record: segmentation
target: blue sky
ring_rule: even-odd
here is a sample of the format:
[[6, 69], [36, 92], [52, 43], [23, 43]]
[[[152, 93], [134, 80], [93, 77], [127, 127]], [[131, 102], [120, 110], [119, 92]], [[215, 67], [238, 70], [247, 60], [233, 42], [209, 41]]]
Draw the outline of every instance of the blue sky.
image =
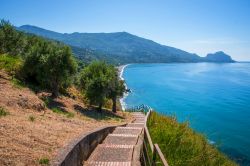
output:
[[68, 33], [75, 32], [113, 32], [124, 31], [146, 38], [150, 39], [162, 44], [178, 48], [204, 56], [208, 53], [222, 50], [229, 54], [236, 60], [250, 60], [250, 0], [0, 0], [0, 17], [11, 21], [14, 25], [18, 26], [26, 24], [34, 25], [58, 32], [64, 32]]

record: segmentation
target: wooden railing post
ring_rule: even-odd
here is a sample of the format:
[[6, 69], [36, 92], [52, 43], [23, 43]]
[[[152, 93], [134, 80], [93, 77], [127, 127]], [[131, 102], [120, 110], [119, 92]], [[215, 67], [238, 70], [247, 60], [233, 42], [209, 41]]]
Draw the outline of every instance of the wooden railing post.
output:
[[155, 147], [154, 145], [153, 153], [152, 166], [156, 166], [156, 152], [157, 152], [155, 148]]

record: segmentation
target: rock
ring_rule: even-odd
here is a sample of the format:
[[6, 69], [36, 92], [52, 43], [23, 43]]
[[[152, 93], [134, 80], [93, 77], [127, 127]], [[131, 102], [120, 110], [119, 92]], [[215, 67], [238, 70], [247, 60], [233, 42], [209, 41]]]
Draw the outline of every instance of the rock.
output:
[[217, 52], [213, 54], [212, 53], [208, 54], [207, 55], [204, 59], [206, 60], [204, 61], [211, 62], [218, 62], [223, 63], [227, 62], [225, 63], [230, 63], [235, 62], [230, 56], [226, 54], [222, 51], [218, 51], [220, 52]]

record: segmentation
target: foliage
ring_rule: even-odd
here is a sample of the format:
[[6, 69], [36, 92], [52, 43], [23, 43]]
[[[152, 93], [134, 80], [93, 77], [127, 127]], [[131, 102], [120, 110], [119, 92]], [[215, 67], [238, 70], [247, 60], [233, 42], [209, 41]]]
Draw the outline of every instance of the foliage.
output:
[[194, 132], [188, 125], [188, 123], [178, 123], [175, 118], [161, 115], [153, 111], [148, 120], [147, 125], [149, 129], [150, 134], [154, 143], [158, 143], [159, 146], [165, 156], [167, 160], [170, 165], [180, 166], [184, 165], [188, 166], [199, 165], [215, 165], [213, 166], [222, 165], [228, 166], [233, 165], [237, 165], [233, 161], [229, 160], [225, 155], [220, 152], [213, 146], [209, 144], [204, 136], [200, 134]]
[[54, 97], [58, 96], [59, 90], [67, 87], [71, 84], [71, 80], [76, 71], [76, 63], [73, 58], [69, 47], [53, 43], [47, 42], [49, 41], [40, 40], [35, 45], [31, 47], [30, 51], [27, 53], [23, 68], [23, 73], [25, 73], [25, 78], [37, 83], [41, 86], [46, 88], [52, 91]]
[[15, 78], [14, 77], [11, 81], [11, 82], [13, 85], [13, 87], [20, 89], [24, 88], [25, 86], [25, 84], [21, 81]]
[[114, 112], [116, 112], [116, 101], [118, 97], [122, 97], [124, 93], [126, 90], [125, 86], [124, 81], [119, 79], [118, 73], [117, 69], [113, 68], [111, 68], [112, 72], [112, 74], [110, 82], [108, 85], [108, 98], [110, 98], [111, 99], [113, 103], [112, 110]]
[[6, 54], [2, 54], [1, 56], [0, 54], [0, 69], [2, 69], [6, 71], [8, 73], [13, 76], [18, 75], [22, 66], [23, 62], [21, 58], [16, 56], [11, 56]]
[[73, 118], [74, 117], [74, 113], [68, 112], [56, 107], [51, 109], [53, 110], [52, 111], [55, 113], [59, 114], [66, 115], [67, 118]]
[[29, 121], [34, 122], [35, 121], [35, 117], [31, 115], [29, 117]]
[[117, 105], [115, 101], [117, 97], [122, 95], [123, 93], [123, 86], [124, 88], [123, 82], [120, 82], [118, 77], [117, 70], [112, 65], [108, 65], [108, 64], [102, 61], [95, 61], [91, 63], [91, 64], [84, 68], [81, 74], [80, 80], [80, 84], [82, 89], [85, 93], [86, 97], [90, 100], [90, 104], [99, 105], [99, 109], [100, 111], [102, 107], [105, 101], [105, 100], [109, 98], [113, 100], [113, 104]]
[[42, 158], [40, 159], [39, 160], [39, 164], [44, 165], [49, 165], [49, 159], [47, 158]]
[[2, 107], [0, 107], [0, 117], [6, 116], [10, 113], [8, 112]]
[[42, 97], [41, 99], [43, 100], [46, 107], [49, 108], [49, 105], [52, 101], [53, 100], [49, 97]]
[[7, 21], [3, 20], [1, 20], [0, 23], [0, 54], [6, 53], [12, 55], [18, 55], [23, 52], [24, 47], [25, 39], [22, 33], [17, 32], [13, 26]]
[[8, 72], [14, 75], [19, 71], [18, 78], [37, 85], [48, 90], [52, 91], [53, 96], [58, 96], [58, 92], [70, 86], [77, 69], [77, 65], [73, 56], [70, 48], [58, 42], [52, 41], [47, 40], [43, 38], [17, 31], [9, 22], [2, 20], [0, 24], [0, 53], [5, 54], [9, 54], [13, 56], [4, 55], [0, 55], [0, 68], [4, 69]]
[[105, 62], [101, 62], [95, 61], [96, 62], [92, 62], [91, 64], [84, 68], [81, 74], [80, 83], [82, 87], [82, 88], [85, 92], [87, 98], [89, 99], [90, 103], [91, 104], [98, 105], [100, 110], [101, 110], [102, 107], [106, 98], [108, 92], [107, 88], [108, 86], [111, 73], [109, 65], [108, 66]]

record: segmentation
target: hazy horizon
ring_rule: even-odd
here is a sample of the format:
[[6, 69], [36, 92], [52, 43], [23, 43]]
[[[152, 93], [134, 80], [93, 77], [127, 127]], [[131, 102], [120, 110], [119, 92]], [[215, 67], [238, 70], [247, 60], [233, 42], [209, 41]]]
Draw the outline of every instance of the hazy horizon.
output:
[[2, 0], [0, 10], [1, 8], [0, 18], [6, 19], [16, 26], [27, 25], [27, 24], [37, 26], [49, 30], [62, 33], [71, 33], [75, 32], [86, 33], [98, 33], [102, 32], [107, 33], [124, 31], [156, 42], [165, 45], [181, 49], [188, 52], [197, 54], [204, 57], [208, 53], [213, 53], [219, 51], [223, 51], [228, 54], [234, 59], [238, 61], [250, 61], [250, 21], [248, 17], [250, 9], [250, 1], [244, 0], [240, 1], [232, 0], [224, 0], [218, 1], [214, 0], [206, 1], [193, 0], [189, 1], [179, 0], [175, 1], [171, 0], [167, 1], [159, 0], [153, 2], [148, 0], [139, 0], [135, 2], [131, 0], [123, 1], [107, 0], [109, 1], [91, 0], [93, 1], [81, 0], [71, 1], [65, 0], [59, 1], [39, 0], [35, 1], [27, 0], [20, 1], [14, 0]]

